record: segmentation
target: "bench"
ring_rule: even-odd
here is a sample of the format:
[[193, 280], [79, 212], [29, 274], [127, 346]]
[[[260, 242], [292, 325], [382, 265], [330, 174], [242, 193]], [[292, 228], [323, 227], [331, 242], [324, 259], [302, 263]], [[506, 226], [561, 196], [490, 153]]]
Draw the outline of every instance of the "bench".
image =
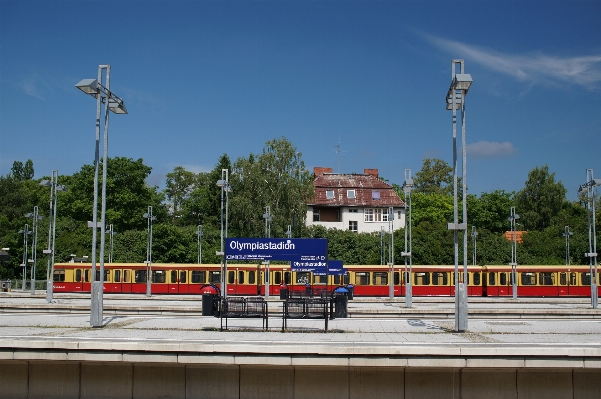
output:
[[228, 329], [228, 318], [262, 318], [263, 324], [263, 330], [268, 330], [268, 306], [264, 299], [260, 297], [251, 297], [247, 298], [239, 297], [230, 297], [228, 298], [223, 298], [221, 302], [221, 309], [220, 313], [221, 323], [221, 331], [223, 331], [223, 321], [225, 318], [225, 329]]
[[283, 301], [282, 332], [285, 332], [287, 328], [287, 319], [324, 319], [325, 323], [324, 332], [328, 332], [328, 306], [329, 300], [326, 298], [291, 298]]

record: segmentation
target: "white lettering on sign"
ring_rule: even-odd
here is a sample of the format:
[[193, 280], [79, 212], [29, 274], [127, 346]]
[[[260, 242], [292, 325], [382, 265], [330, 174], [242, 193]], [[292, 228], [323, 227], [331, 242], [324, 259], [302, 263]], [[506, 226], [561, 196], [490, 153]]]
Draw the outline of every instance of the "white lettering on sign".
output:
[[230, 249], [239, 251], [248, 250], [252, 251], [259, 250], [294, 250], [296, 245], [289, 240], [285, 241], [273, 242], [239, 242], [234, 240], [230, 242]]

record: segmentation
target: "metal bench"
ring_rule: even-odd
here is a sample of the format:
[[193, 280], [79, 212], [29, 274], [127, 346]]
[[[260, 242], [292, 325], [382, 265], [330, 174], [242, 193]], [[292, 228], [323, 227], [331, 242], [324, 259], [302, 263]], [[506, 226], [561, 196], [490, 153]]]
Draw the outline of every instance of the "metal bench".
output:
[[328, 306], [329, 300], [326, 298], [291, 298], [283, 302], [282, 332], [285, 332], [287, 328], [287, 319], [324, 319], [325, 323], [324, 332], [328, 332]]
[[228, 318], [262, 318], [263, 324], [263, 330], [268, 330], [268, 306], [264, 299], [260, 297], [251, 297], [247, 298], [239, 297], [229, 297], [224, 299], [222, 297], [220, 314], [221, 320], [221, 331], [223, 331], [223, 321], [225, 318], [225, 329], [228, 329]]

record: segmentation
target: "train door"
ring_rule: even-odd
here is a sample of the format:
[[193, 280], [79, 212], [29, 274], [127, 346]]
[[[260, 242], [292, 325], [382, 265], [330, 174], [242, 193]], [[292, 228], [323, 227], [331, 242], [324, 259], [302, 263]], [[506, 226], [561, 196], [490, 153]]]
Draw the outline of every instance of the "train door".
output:
[[513, 287], [511, 283], [511, 279], [512, 273], [506, 272], [498, 272], [498, 296], [513, 296]]
[[113, 273], [111, 287], [111, 292], [116, 292], [121, 293], [122, 291], [122, 270], [120, 269], [112, 269], [112, 275]]
[[73, 291], [78, 292], [82, 292], [83, 290], [83, 278], [84, 276], [83, 269], [76, 269], [74, 270], [73, 281]]
[[132, 285], [132, 271], [129, 269], [122, 269], [121, 276], [121, 292], [126, 293], [131, 293]]
[[226, 280], [226, 284], [227, 294], [229, 295], [233, 294], [238, 293], [237, 288], [237, 280], [236, 278], [237, 270], [229, 270], [227, 271]]
[[569, 284], [568, 273], [564, 272], [558, 272], [559, 277], [558, 280], [558, 288], [559, 296], [568, 296], [569, 294]]
[[261, 268], [261, 265], [258, 265], [257, 268], [257, 274], [256, 283], [257, 291], [257, 295], [264, 295], [263, 287], [263, 283], [262, 282], [264, 277], [263, 276], [263, 272]]

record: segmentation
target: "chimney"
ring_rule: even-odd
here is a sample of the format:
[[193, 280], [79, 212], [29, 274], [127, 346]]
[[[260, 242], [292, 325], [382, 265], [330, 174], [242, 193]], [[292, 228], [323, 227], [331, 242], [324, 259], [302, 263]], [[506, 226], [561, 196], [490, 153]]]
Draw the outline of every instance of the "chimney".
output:
[[314, 176], [318, 176], [323, 174], [326, 173], [332, 173], [333, 171], [333, 169], [332, 168], [324, 167], [314, 167]]
[[374, 176], [372, 177], [378, 178], [378, 169], [364, 169], [364, 174]]

